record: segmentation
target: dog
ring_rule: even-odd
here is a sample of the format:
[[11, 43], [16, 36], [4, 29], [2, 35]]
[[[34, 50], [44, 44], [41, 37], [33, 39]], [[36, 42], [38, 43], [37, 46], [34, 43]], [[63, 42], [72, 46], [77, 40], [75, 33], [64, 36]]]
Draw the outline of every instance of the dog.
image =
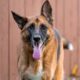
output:
[[21, 80], [64, 80], [64, 70], [63, 66], [64, 54], [64, 49], [67, 49], [72, 50], [73, 48], [72, 44], [66, 39], [62, 36], [60, 34], [56, 28], [54, 28], [53, 23], [52, 9], [50, 4], [48, 0], [46, 0], [43, 4], [41, 10], [41, 12], [39, 16], [30, 18], [31, 19], [24, 17], [20, 16], [20, 15], [15, 13], [15, 12], [12, 11], [12, 13], [13, 17], [21, 31], [21, 45], [18, 47], [20, 47], [18, 51], [19, 56], [18, 57], [18, 69]]

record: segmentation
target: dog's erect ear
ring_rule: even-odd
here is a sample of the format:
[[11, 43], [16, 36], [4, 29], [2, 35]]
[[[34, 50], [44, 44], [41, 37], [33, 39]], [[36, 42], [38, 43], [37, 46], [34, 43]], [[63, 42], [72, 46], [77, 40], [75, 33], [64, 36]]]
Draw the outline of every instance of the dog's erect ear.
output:
[[48, 0], [46, 0], [43, 4], [41, 10], [41, 15], [45, 16], [49, 23], [52, 24], [53, 23], [52, 14], [52, 9], [50, 4]]
[[14, 12], [12, 11], [11, 11], [14, 19], [18, 25], [21, 30], [22, 30], [24, 26], [28, 21], [28, 19], [20, 16]]

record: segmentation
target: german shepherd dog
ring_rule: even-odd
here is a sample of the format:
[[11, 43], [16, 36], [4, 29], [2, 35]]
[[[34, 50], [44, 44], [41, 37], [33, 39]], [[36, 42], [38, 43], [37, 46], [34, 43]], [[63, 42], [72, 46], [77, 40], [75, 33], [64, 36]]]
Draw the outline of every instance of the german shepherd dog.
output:
[[31, 19], [23, 17], [19, 15], [12, 11], [12, 13], [13, 17], [21, 31], [21, 39], [22, 41], [20, 47], [18, 51], [19, 51], [18, 62], [18, 69], [21, 79], [22, 80], [63, 80], [64, 78], [63, 59], [64, 61], [64, 49], [68, 49], [71, 50], [73, 46], [72, 45], [71, 43], [61, 36], [57, 30], [53, 26], [52, 9], [50, 4], [48, 0], [46, 0], [43, 4], [41, 9], [41, 13], [40, 16], [29, 18]]

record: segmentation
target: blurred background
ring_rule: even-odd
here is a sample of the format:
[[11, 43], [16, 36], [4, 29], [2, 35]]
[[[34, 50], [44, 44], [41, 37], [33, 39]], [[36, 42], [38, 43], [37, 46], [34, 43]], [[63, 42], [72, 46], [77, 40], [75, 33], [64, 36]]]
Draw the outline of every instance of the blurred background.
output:
[[[17, 25], [13, 19], [12, 15], [11, 14], [11, 10], [23, 16], [29, 17], [33, 16], [37, 16], [40, 15], [40, 12], [42, 4], [45, 0], [0, 0], [0, 80], [18, 80], [17, 63], [17, 47], [20, 41], [20, 31], [17, 26]], [[65, 51], [64, 58], [64, 62], [65, 76], [70, 76], [73, 72], [74, 74], [74, 76], [79, 77], [80, 75], [80, 0], [49, 0], [52, 6], [53, 10], [54, 26], [52, 27], [55, 27], [59, 29], [59, 32], [69, 40], [71, 41], [74, 46], [74, 51]], [[80, 80], [79, 78], [78, 80]]]

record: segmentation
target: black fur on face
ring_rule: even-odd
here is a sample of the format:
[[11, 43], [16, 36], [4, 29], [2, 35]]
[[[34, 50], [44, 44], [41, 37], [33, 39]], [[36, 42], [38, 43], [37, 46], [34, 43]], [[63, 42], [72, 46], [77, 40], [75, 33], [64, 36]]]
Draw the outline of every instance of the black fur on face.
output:
[[[36, 46], [38, 46], [40, 43], [42, 45], [46, 43], [48, 39], [49, 35], [48, 37], [47, 30], [48, 29], [47, 26], [45, 24], [41, 24], [38, 26], [37, 26], [33, 23], [32, 23], [28, 26], [27, 27], [25, 30], [26, 34], [25, 33], [25, 37], [23, 37], [23, 41], [25, 42], [29, 42], [33, 47]], [[23, 33], [24, 33], [24, 32], [23, 31]]]
[[46, 44], [47, 40], [48, 42], [49, 35], [47, 33], [47, 29], [48, 29], [46, 25], [45, 24], [41, 24], [40, 26], [40, 30], [42, 41], [43, 39], [43, 44]]

